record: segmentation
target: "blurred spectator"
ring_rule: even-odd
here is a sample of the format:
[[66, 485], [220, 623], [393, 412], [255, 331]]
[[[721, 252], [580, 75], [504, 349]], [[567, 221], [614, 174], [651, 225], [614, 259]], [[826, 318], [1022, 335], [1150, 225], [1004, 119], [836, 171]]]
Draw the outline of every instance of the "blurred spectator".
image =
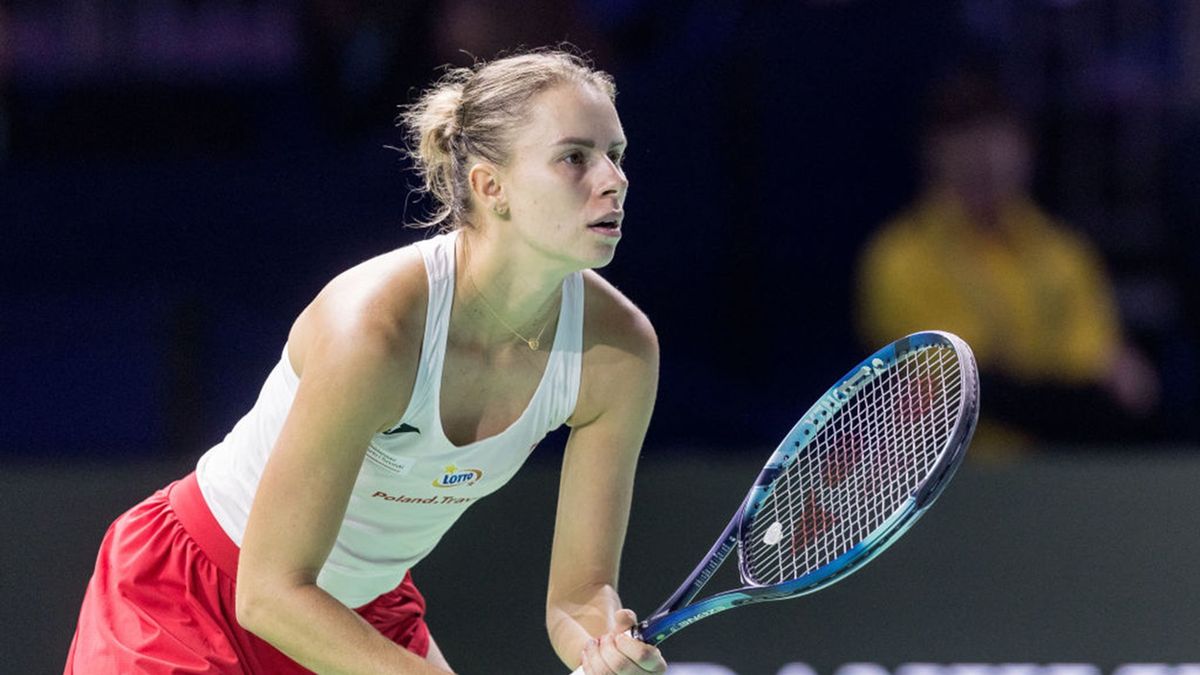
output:
[[1099, 257], [1088, 242], [1047, 215], [1030, 196], [1033, 148], [1023, 120], [990, 75], [965, 69], [937, 84], [928, 100], [922, 139], [927, 184], [917, 202], [884, 226], [869, 243], [861, 260], [858, 282], [858, 321], [862, 338], [874, 346], [921, 329], [945, 329], [960, 335], [973, 346], [981, 372], [983, 418], [977, 444], [982, 452], [1023, 448], [1031, 443], [1115, 442], [1149, 438], [1159, 394], [1159, 377], [1144, 356], [1123, 335], [1111, 286]]

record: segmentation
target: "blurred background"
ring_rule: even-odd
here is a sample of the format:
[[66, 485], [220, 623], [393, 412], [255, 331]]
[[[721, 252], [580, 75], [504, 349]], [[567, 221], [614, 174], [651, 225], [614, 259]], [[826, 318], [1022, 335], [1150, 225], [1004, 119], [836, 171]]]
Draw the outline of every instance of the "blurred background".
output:
[[[767, 451], [826, 386], [869, 352], [912, 329], [953, 329], [975, 345], [983, 375], [984, 423], [959, 485], [885, 564], [806, 602], [707, 621], [673, 639], [669, 657], [717, 662], [741, 675], [774, 673], [790, 660], [812, 664], [824, 675], [843, 663], [1084, 661], [1106, 670], [1129, 661], [1200, 661], [1193, 639], [1200, 583], [1181, 571], [1195, 567], [1200, 395], [1200, 0], [574, 0], [374, 2], [347, 0], [0, 0], [0, 503], [4, 504], [0, 626], [19, 673], [60, 670], [95, 552], [107, 523], [162, 483], [179, 476], [250, 407], [298, 312], [335, 273], [368, 257], [427, 235], [404, 225], [424, 215], [393, 118], [445, 64], [463, 65], [513, 48], [570, 42], [617, 79], [631, 185], [623, 245], [604, 274], [650, 315], [662, 341], [662, 383], [626, 555], [625, 601], [645, 612], [676, 584], [716, 535]], [[469, 515], [418, 573], [440, 644], [463, 673], [554, 671], [539, 617], [560, 442], [543, 444], [518, 482]], [[764, 646], [748, 638], [747, 620], [777, 632]], [[691, 475], [705, 490], [679, 489]], [[497, 612], [521, 617], [495, 626]], [[523, 586], [498, 578], [519, 571]]]

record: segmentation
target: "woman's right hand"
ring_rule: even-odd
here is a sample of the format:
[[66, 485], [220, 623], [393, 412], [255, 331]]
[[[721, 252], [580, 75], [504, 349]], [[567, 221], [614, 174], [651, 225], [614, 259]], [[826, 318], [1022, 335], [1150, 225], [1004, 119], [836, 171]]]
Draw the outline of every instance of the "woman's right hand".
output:
[[647, 673], [665, 673], [667, 665], [658, 649], [632, 637], [629, 630], [637, 624], [636, 614], [628, 609], [622, 609], [615, 614], [615, 631], [590, 640], [583, 650], [581, 670], [587, 675], [643, 675]]

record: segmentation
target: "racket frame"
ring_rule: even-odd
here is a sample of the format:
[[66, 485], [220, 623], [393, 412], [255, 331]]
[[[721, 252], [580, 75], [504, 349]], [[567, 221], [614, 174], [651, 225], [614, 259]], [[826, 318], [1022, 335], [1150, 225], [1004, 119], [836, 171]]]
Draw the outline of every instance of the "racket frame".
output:
[[[861, 568], [890, 546], [917, 521], [942, 492], [961, 463], [975, 428], [978, 415], [978, 378], [973, 354], [964, 341], [952, 334], [940, 331], [926, 331], [907, 336], [888, 345], [866, 359], [835, 383], [799, 420], [772, 454], [731, 520], [705, 557], [673, 595], [648, 618], [632, 629], [633, 636], [651, 645], [656, 645], [696, 621], [740, 605], [798, 597], [827, 587]], [[747, 561], [739, 543], [743, 529], [771, 493], [775, 478], [803, 453], [822, 427], [851, 399], [856, 391], [890, 368], [907, 353], [930, 346], [951, 346], [960, 362], [961, 388], [957, 426], [925, 480], [915, 489], [907, 501], [861, 542], [831, 562], [794, 580], [771, 585], [748, 582]], [[745, 587], [718, 593], [690, 604], [735, 548], [739, 552], [739, 570]]]

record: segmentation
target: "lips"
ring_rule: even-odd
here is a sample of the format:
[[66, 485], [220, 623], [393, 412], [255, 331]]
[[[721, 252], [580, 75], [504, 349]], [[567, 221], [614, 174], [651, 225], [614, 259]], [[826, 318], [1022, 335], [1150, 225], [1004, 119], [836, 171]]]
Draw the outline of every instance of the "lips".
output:
[[623, 212], [614, 212], [588, 224], [587, 227], [590, 229], [612, 232], [616, 232], [620, 230], [622, 219], [623, 221]]
[[606, 238], [612, 239], [616, 239], [621, 237], [620, 221], [602, 221], [588, 225], [589, 231]]

